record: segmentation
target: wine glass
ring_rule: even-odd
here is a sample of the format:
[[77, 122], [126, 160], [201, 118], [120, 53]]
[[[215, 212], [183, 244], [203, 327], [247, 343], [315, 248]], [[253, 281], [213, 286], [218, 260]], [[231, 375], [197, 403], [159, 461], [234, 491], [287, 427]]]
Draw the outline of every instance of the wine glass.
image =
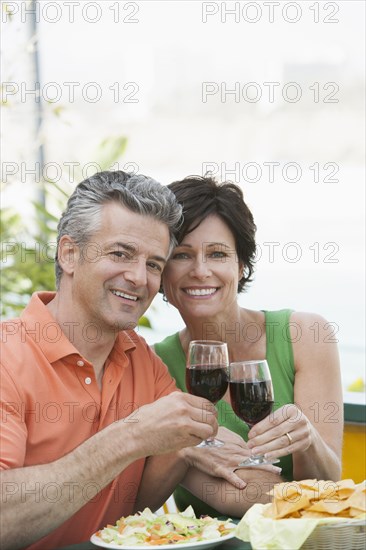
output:
[[[205, 398], [215, 404], [223, 397], [228, 387], [229, 372], [228, 374], [229, 360], [227, 344], [219, 341], [201, 340], [195, 340], [190, 342], [188, 352], [186, 375], [186, 385], [187, 389], [190, 394]], [[218, 439], [212, 438], [208, 438], [200, 443], [197, 447], [220, 447], [225, 444]]]
[[[268, 365], [266, 360], [253, 360], [251, 361], [245, 361], [231, 362], [229, 370], [229, 381], [230, 395], [232, 407], [236, 415], [241, 419], [247, 423], [250, 428], [262, 420], [270, 414], [273, 408], [274, 400], [274, 395], [271, 377]], [[252, 455], [239, 464], [240, 467], [255, 466], [266, 464], [274, 464], [280, 461], [276, 458], [270, 460], [265, 458], [264, 455]]]

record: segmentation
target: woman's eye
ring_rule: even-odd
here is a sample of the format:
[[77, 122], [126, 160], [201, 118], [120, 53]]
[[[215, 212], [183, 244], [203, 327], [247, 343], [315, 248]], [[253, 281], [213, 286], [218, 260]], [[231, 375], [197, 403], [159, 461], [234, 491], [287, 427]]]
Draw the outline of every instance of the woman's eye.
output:
[[172, 259], [178, 260], [183, 259], [187, 259], [189, 257], [187, 253], [181, 252], [177, 252], [172, 255]]
[[215, 251], [210, 254], [210, 257], [215, 258], [223, 258], [227, 257], [227, 254], [225, 252], [219, 251]]

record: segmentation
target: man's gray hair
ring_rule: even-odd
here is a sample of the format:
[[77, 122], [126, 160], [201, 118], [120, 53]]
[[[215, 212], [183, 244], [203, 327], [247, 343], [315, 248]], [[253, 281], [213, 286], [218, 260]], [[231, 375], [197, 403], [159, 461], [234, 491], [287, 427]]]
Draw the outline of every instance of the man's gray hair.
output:
[[67, 206], [60, 219], [58, 226], [57, 249], [55, 268], [56, 274], [56, 287], [59, 288], [61, 276], [63, 271], [58, 260], [58, 248], [61, 237], [68, 234], [78, 246], [85, 246], [90, 240], [94, 233], [100, 229], [102, 208], [106, 203], [113, 202], [119, 203], [133, 212], [151, 217], [167, 225], [169, 230], [170, 238], [169, 254], [176, 243], [175, 233], [181, 222], [182, 208], [175, 199], [175, 195], [166, 187], [149, 177], [139, 174], [129, 173], [121, 171], [105, 171], [97, 173], [78, 184], [68, 201]]

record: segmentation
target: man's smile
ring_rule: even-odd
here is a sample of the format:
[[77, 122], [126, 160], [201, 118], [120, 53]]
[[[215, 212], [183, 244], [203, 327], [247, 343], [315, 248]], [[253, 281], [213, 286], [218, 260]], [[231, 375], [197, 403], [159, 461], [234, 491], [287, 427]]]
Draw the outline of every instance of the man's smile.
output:
[[126, 291], [115, 290], [117, 289], [113, 289], [111, 290], [112, 294], [113, 294], [119, 297], [127, 299], [127, 300], [136, 301], [139, 299], [138, 297], [129, 293], [124, 292]]

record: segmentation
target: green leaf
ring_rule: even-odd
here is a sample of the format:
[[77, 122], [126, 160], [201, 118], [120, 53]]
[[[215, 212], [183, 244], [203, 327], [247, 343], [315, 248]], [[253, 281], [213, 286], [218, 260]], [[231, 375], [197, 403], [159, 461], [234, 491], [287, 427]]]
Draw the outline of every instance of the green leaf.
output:
[[152, 328], [151, 324], [149, 320], [146, 316], [142, 316], [139, 320], [138, 322], [138, 326], [141, 326], [146, 327], [151, 329]]
[[107, 138], [101, 142], [99, 151], [98, 152], [98, 157], [99, 159], [98, 163], [101, 167], [102, 170], [109, 170], [114, 163], [124, 154], [127, 144], [127, 138], [123, 136]]

